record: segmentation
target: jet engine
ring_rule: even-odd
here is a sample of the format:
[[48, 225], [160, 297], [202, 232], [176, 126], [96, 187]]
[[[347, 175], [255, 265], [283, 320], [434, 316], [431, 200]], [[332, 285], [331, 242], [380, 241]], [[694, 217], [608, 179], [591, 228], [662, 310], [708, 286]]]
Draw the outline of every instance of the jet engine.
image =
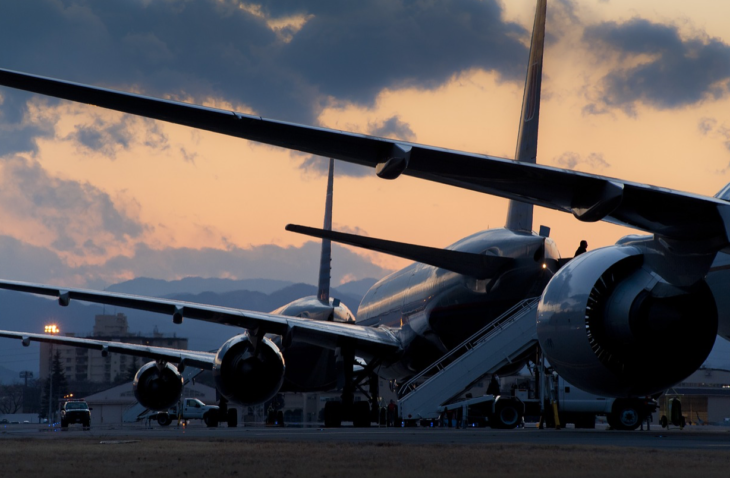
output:
[[285, 367], [283, 356], [277, 346], [269, 338], [262, 337], [256, 345], [254, 338], [245, 333], [229, 339], [217, 352], [212, 370], [218, 391], [227, 399], [243, 405], [252, 405], [262, 403], [275, 396], [281, 387], [284, 379]]
[[135, 396], [139, 403], [149, 409], [156, 411], [166, 411], [178, 402], [183, 390], [183, 378], [174, 365], [167, 363], [159, 363], [154, 361], [146, 364], [139, 369], [135, 376], [133, 383], [133, 388]]
[[540, 344], [549, 362], [568, 382], [595, 394], [614, 397], [643, 396], [661, 392], [693, 373], [707, 358], [715, 342], [718, 324], [718, 312], [712, 292], [704, 279], [688, 287], [675, 287], [665, 281], [645, 264], [642, 250], [634, 246], [612, 246], [586, 253], [569, 262], [548, 283], [538, 307], [537, 331]]

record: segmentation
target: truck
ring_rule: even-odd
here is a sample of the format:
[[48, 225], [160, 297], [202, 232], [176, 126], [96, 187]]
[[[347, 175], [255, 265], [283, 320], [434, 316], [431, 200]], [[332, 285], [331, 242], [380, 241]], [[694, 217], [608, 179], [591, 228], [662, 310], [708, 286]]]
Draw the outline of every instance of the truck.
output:
[[[560, 426], [570, 422], [577, 428], [595, 428], [597, 416], [604, 416], [613, 430], [636, 430], [649, 415], [658, 409], [656, 400], [649, 398], [613, 398], [598, 396], [582, 390], [570, 384], [556, 373], [545, 373], [544, 388], [541, 395], [534, 376], [511, 376], [502, 380], [502, 388], [511, 392], [490, 394], [473, 398], [470, 394], [449, 404], [439, 407], [442, 419], [457, 421], [463, 426], [489, 426], [493, 428], [514, 428], [520, 425], [524, 419], [537, 422], [542, 418], [547, 427], [555, 427], [555, 409]], [[434, 426], [438, 420], [420, 420], [421, 426]], [[461, 420], [466, 414], [466, 421]], [[411, 424], [404, 420], [405, 425]]]
[[[196, 398], [182, 398], [178, 404], [170, 408], [168, 411], [154, 412], [144, 415], [141, 419], [152, 420], [156, 420], [160, 426], [168, 426], [175, 420], [201, 420], [209, 427], [217, 427], [219, 422], [219, 406], [213, 405], [207, 405]], [[231, 409], [226, 415], [230, 415], [231, 410], [235, 414], [235, 409]]]
[[81, 399], [69, 399], [60, 404], [61, 425], [62, 429], [66, 429], [69, 424], [77, 423], [81, 424], [84, 430], [88, 430], [90, 428], [91, 418], [91, 410], [85, 400]]
[[605, 416], [607, 422], [612, 429], [621, 430], [636, 430], [645, 419], [657, 409], [657, 401], [649, 397], [623, 398], [612, 398], [595, 395], [575, 387], [555, 372], [545, 374], [542, 408], [540, 402], [540, 393], [533, 393], [531, 389], [524, 387], [513, 388], [512, 394], [525, 404], [525, 416], [539, 418], [542, 414], [548, 426], [555, 426], [555, 415], [552, 402], [556, 403], [559, 424], [572, 423], [577, 428], [595, 428], [596, 416]]

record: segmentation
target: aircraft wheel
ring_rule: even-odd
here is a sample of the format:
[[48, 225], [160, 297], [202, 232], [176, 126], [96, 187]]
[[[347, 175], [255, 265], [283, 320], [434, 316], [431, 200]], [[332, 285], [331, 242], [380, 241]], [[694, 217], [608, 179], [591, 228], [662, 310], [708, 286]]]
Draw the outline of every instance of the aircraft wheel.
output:
[[207, 427], [217, 427], [218, 425], [218, 419], [217, 414], [213, 411], [212, 410], [208, 412], [203, 416], [203, 420]]
[[352, 414], [353, 418], [353, 425], [358, 428], [371, 427], [371, 411], [369, 403], [365, 401], [358, 401], [353, 404]]
[[520, 424], [520, 412], [514, 404], [510, 403], [507, 403], [498, 407], [490, 421], [492, 422], [491, 426], [492, 428], [507, 429], [514, 429]]
[[157, 415], [157, 420], [159, 425], [164, 427], [165, 426], [169, 426], [172, 421], [172, 419], [169, 414], [165, 413], [161, 413]]
[[325, 403], [324, 412], [324, 423], [325, 427], [329, 428], [333, 428], [340, 427], [342, 420], [342, 403], [338, 401], [329, 401]]
[[642, 418], [636, 403], [632, 401], [617, 400], [614, 404], [613, 411], [610, 418], [609, 423], [612, 427], [618, 430], [636, 430], [641, 424]]
[[234, 407], [234, 409], [229, 409], [227, 415], [227, 425], [230, 429], [231, 428], [237, 427], [238, 420], [237, 415], [237, 411]]

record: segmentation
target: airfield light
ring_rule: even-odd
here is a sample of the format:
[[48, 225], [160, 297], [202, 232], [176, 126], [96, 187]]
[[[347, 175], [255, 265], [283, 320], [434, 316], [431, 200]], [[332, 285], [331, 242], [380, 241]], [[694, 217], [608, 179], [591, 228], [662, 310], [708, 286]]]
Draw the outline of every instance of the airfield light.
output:
[[547, 264], [545, 263], [543, 263], [542, 266], [543, 269], [546, 269], [547, 268]]
[[[48, 422], [51, 427], [54, 420], [52, 420], [53, 416], [52, 402], [53, 392], [53, 380], [54, 379], [50, 378], [49, 383], [49, 401]], [[58, 328], [56, 324], [45, 325], [44, 329], [46, 334], [56, 335], [60, 333], [60, 329]], [[49, 349], [49, 377], [52, 377], [52, 367], [53, 345], [51, 342]]]

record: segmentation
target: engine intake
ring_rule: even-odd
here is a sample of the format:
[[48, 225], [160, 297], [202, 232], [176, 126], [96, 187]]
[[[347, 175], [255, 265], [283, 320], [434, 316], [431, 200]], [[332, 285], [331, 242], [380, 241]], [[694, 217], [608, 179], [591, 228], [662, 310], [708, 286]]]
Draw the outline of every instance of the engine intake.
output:
[[266, 337], [262, 338], [256, 348], [252, 339], [248, 333], [244, 333], [229, 340], [220, 348], [216, 355], [212, 372], [219, 392], [227, 399], [246, 406], [262, 403], [274, 397], [283, 384], [285, 369], [284, 359], [278, 347]]
[[694, 372], [705, 360], [713, 347], [717, 333], [718, 315], [713, 295], [707, 284], [701, 281], [688, 288], [677, 288], [665, 282], [644, 264], [641, 249], [631, 246], [612, 246], [581, 255], [569, 263], [556, 274], [545, 289], [538, 310], [537, 332], [541, 346], [549, 361], [566, 380], [585, 390], [599, 395], [621, 397], [650, 395], [663, 391]]
[[168, 363], [160, 364], [154, 361], [146, 364], [139, 369], [135, 376], [133, 383], [133, 388], [135, 396], [139, 403], [149, 409], [156, 411], [165, 411], [178, 402], [183, 390], [183, 378], [174, 365]]

